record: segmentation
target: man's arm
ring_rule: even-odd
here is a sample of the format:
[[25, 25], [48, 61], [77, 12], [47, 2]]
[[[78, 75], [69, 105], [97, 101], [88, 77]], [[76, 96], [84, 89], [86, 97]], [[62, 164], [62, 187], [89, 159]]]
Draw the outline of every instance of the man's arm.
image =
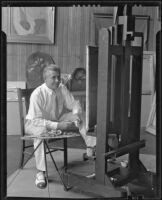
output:
[[79, 100], [75, 100], [73, 94], [65, 87], [67, 86], [63, 86], [62, 90], [65, 102], [65, 107], [70, 110], [71, 110], [73, 114], [81, 114], [82, 112], [82, 110]]
[[41, 126], [46, 127], [46, 128], [51, 130], [52, 129], [57, 129], [58, 123], [59, 122], [55, 122], [48, 120], [44, 119], [43, 113], [42, 109], [44, 105], [43, 104], [42, 99], [41, 101], [41, 97], [37, 91], [36, 92], [34, 91], [31, 96], [30, 99], [30, 101], [28, 113], [26, 117], [26, 119], [29, 119], [33, 121], [33, 125], [36, 126]]
[[36, 92], [31, 95], [29, 108], [28, 113], [26, 117], [26, 119], [32, 120], [32, 123], [34, 126], [41, 127], [41, 126], [47, 128], [49, 130], [55, 130], [57, 129], [62, 130], [66, 130], [73, 127], [73, 124], [70, 122], [52, 122], [54, 121], [44, 119], [43, 114], [42, 107], [44, 106], [42, 100], [41, 102], [41, 97], [38, 92], [37, 94]]

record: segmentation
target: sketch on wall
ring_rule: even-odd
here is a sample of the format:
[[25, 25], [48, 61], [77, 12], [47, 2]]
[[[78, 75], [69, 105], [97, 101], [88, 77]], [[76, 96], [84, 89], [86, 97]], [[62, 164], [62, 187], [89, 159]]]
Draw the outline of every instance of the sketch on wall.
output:
[[7, 38], [8, 42], [12, 42], [33, 43], [54, 43], [54, 15], [55, 11], [54, 7], [9, 7], [8, 6], [7, 11], [9, 15], [7, 23], [8, 24], [7, 33]]

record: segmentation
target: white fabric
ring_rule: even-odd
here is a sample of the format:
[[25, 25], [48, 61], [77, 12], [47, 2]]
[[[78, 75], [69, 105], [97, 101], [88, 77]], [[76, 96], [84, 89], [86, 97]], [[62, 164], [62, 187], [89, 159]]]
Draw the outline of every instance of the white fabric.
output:
[[[95, 137], [87, 136], [86, 133], [85, 117], [85, 113], [82, 113], [81, 107], [79, 101], [76, 101], [73, 96], [63, 84], [60, 84], [59, 88], [57, 89], [56, 93], [47, 87], [45, 83], [35, 89], [31, 95], [29, 109], [28, 113], [26, 117], [25, 130], [26, 134], [30, 134], [39, 135], [47, 131], [47, 129], [56, 129], [57, 127], [58, 121], [75, 121], [76, 116], [75, 114], [79, 115], [82, 121], [82, 123], [79, 127], [80, 133], [85, 141], [86, 145], [90, 147], [92, 147], [96, 145], [96, 139]], [[41, 144], [35, 153], [36, 166], [38, 170], [45, 171], [45, 162], [44, 149], [43, 144]], [[59, 119], [56, 118], [55, 113], [56, 108], [55, 101], [56, 95], [57, 95], [59, 102], [59, 112], [60, 116]], [[72, 111], [72, 112], [64, 114], [62, 114], [63, 108], [64, 107]], [[35, 139], [34, 142], [34, 149], [38, 145], [40, 141], [39, 139]], [[89, 157], [90, 155], [89, 150], [87, 150]]]
[[[44, 148], [42, 143], [35, 152], [35, 155], [36, 167], [38, 170], [45, 171], [45, 163]], [[80, 116], [83, 121], [83, 122], [79, 127], [80, 133], [83, 138], [85, 142], [88, 147], [94, 147], [96, 144], [96, 137], [87, 136], [86, 134], [85, 123], [84, 125], [85, 120], [83, 120], [84, 116], [85, 115], [82, 115]], [[28, 129], [28, 133], [32, 134], [39, 135], [45, 131], [46, 131], [45, 127], [41, 126], [34, 126], [32, 122], [32, 120], [27, 120], [27, 121], [25, 125], [27, 131]], [[77, 116], [72, 114], [74, 113], [65, 113], [60, 119], [60, 121], [75, 121], [75, 118]], [[87, 148], [87, 154], [88, 156], [92, 156], [93, 155], [93, 151], [92, 148]], [[41, 140], [39, 139], [35, 139], [34, 142], [34, 149], [38, 146]]]
[[29, 110], [27, 115], [26, 118], [27, 119], [33, 120], [36, 126], [43, 126], [50, 129], [56, 129], [58, 124], [58, 120], [56, 116], [55, 117], [56, 105], [56, 95], [57, 95], [59, 107], [59, 114], [61, 114], [63, 110], [63, 107], [68, 108], [66, 109], [72, 110], [73, 114], [76, 114], [81, 113], [81, 107], [78, 101], [75, 100], [73, 96], [66, 87], [62, 84], [60, 84], [58, 88], [55, 92], [48, 88], [45, 83], [35, 89], [31, 95], [30, 102]]
[[[45, 161], [44, 148], [43, 143], [42, 143], [35, 152], [35, 158], [36, 164], [36, 168], [41, 171], [46, 171], [45, 165]], [[38, 146], [41, 141], [40, 139], [35, 139], [34, 142], [34, 149]]]
[[39, 172], [36, 174], [36, 178], [35, 183], [37, 185], [40, 183], [44, 183], [45, 184], [46, 183], [44, 174], [42, 173], [44, 172]]
[[[96, 146], [96, 137], [86, 135], [87, 131], [86, 130], [86, 115], [85, 117], [86, 113], [84, 111], [80, 117], [82, 122], [82, 123], [79, 128], [80, 132], [80, 133], [85, 141], [87, 147], [92, 147]], [[87, 149], [87, 152], [90, 157], [90, 153], [88, 152], [92, 151]]]

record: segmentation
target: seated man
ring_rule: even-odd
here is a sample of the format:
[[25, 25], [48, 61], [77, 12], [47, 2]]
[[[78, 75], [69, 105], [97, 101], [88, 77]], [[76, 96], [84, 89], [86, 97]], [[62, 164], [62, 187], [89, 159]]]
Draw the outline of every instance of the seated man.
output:
[[[92, 157], [92, 147], [96, 145], [96, 139], [90, 136], [86, 136], [86, 131], [84, 121], [81, 116], [82, 110], [79, 101], [75, 100], [73, 96], [66, 87], [66, 86], [60, 83], [60, 68], [53, 64], [45, 67], [43, 73], [44, 83], [36, 88], [31, 95], [30, 99], [30, 103], [28, 113], [26, 117], [25, 128], [25, 132], [28, 134], [40, 135], [48, 130], [65, 130], [72, 129], [78, 127], [80, 132], [84, 139], [87, 146], [87, 155]], [[36, 177], [35, 183], [37, 187], [42, 188], [46, 188], [46, 182], [44, 174], [45, 170], [45, 163], [44, 156], [43, 145], [41, 144], [35, 153], [36, 167], [38, 171]], [[34, 139], [34, 147], [35, 149], [40, 142], [39, 139]], [[72, 112], [67, 113], [63, 113], [63, 108], [65, 107]]]

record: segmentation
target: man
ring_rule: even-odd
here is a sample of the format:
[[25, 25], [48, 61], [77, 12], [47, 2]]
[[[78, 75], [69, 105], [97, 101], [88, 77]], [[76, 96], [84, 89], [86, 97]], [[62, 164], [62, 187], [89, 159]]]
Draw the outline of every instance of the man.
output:
[[[81, 134], [83, 137], [87, 146], [88, 146], [87, 151], [87, 156], [92, 156], [93, 148], [96, 144], [96, 140], [89, 136], [86, 136], [86, 131], [84, 121], [81, 116], [82, 110], [79, 101], [75, 100], [73, 96], [65, 86], [60, 81], [60, 69], [56, 65], [52, 64], [44, 68], [43, 75], [44, 83], [35, 89], [31, 95], [30, 99], [30, 103], [28, 113], [26, 117], [25, 128], [25, 132], [28, 134], [40, 135], [48, 130], [62, 130], [72, 129], [76, 127], [76, 120]], [[38, 171], [36, 175], [36, 179], [35, 182], [36, 186], [42, 189], [46, 187], [46, 182], [44, 173], [45, 171], [45, 163], [44, 156], [43, 145], [40, 146], [35, 153], [36, 167]], [[34, 148], [36, 148], [41, 141], [38, 139], [34, 139]], [[67, 113], [63, 113], [63, 108], [65, 107], [72, 112]], [[83, 122], [81, 124], [81, 119], [82, 118]]]

